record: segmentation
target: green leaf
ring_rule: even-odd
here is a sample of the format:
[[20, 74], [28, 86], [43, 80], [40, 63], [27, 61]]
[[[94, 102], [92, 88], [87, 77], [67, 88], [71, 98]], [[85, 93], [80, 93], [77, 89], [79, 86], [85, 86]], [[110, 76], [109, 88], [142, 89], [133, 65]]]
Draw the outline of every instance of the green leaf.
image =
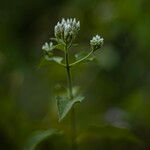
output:
[[54, 56], [52, 57], [45, 57], [45, 59], [49, 61], [53, 61], [59, 64], [62, 62], [63, 58], [58, 56]]
[[55, 56], [51, 59], [54, 61], [58, 63], [61, 63], [63, 59], [62, 57]]
[[39, 69], [43, 66], [47, 65], [49, 62], [47, 61], [53, 61], [59, 64], [62, 64], [60, 63], [64, 60], [62, 59], [64, 58], [57, 56], [50, 57], [46, 55], [47, 56], [42, 57], [40, 62], [37, 66], [37, 69]]
[[45, 140], [49, 137], [53, 136], [54, 135], [58, 135], [62, 133], [57, 131], [59, 130], [53, 129], [48, 129], [50, 130], [40, 131], [35, 132], [27, 142], [27, 144], [25, 146], [24, 150], [35, 150], [35, 149], [38, 145], [40, 143]]
[[57, 39], [57, 42], [61, 44], [66, 45], [64, 41], [60, 39]]
[[76, 60], [77, 60], [81, 59], [87, 55], [88, 54], [84, 51], [80, 52], [76, 54], [75, 55]]
[[65, 45], [63, 44], [57, 44], [56, 46], [55, 44], [55, 48], [59, 50], [65, 51]]
[[55, 38], [51, 38], [51, 40], [55, 41], [59, 44], [61, 44], [65, 45], [65, 42], [63, 40]]
[[[90, 52], [82, 51], [76, 54], [75, 55], [76, 61], [77, 61], [85, 57], [89, 54], [89, 53]], [[83, 60], [84, 62], [87, 61], [93, 61], [95, 57], [93, 56], [95, 55], [90, 55], [89, 57]]]
[[82, 96], [78, 96], [74, 98], [71, 100], [66, 97], [62, 96], [58, 96], [56, 97], [58, 110], [59, 120], [60, 121], [65, 117], [74, 105], [76, 103], [80, 102], [85, 98]]

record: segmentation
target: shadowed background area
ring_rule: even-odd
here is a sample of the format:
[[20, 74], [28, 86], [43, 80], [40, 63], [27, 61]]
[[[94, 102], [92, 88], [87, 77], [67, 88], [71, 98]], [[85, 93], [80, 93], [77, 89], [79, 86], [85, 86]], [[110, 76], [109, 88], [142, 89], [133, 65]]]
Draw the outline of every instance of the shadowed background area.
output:
[[[100, 51], [96, 52], [97, 61], [80, 65], [72, 69], [73, 79], [74, 86], [81, 86], [80, 90], [86, 98], [80, 106], [77, 106], [77, 117], [79, 137], [77, 139], [80, 145], [79, 149], [88, 150], [94, 149], [97, 150], [101, 149], [106, 150], [134, 150], [150, 150], [150, 52], [150, 19], [150, 0], [127, 0], [123, 1], [119, 0], [71, 0], [73, 1], [66, 0], [62, 1], [58, 0], [18, 0], [10, 1], [6, 0], [0, 2], [0, 119], [0, 150], [8, 149], [15, 150], [19, 150], [23, 148], [27, 140], [32, 134], [35, 131], [52, 128], [58, 128], [69, 132], [69, 114], [60, 125], [57, 120], [57, 111], [54, 96], [67, 86], [65, 70], [54, 63], [50, 63], [39, 69], [38, 66], [42, 56], [42, 52], [41, 48], [44, 43], [54, 36], [53, 30], [56, 23], [62, 18], [74, 17], [81, 21], [81, 30], [77, 39], [79, 46], [72, 49], [72, 53], [76, 53], [80, 50], [90, 50], [89, 40], [97, 33], [104, 37], [104, 46]], [[54, 137], [54, 139], [48, 140], [40, 145], [39, 149], [66, 149], [64, 139]], [[83, 130], [88, 130], [88, 133], [84, 134]], [[124, 129], [123, 133], [121, 129]]]

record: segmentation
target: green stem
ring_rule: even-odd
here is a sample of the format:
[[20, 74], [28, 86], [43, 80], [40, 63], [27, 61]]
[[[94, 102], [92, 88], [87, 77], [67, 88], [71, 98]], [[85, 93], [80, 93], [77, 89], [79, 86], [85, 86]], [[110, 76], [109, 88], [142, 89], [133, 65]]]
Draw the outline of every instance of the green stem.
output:
[[57, 64], [58, 64], [63, 67], [65, 67], [67, 66], [63, 63], [54, 62]]
[[[72, 150], [77, 150], [76, 139], [76, 127], [75, 114], [75, 110], [74, 105], [71, 110], [71, 137], [72, 135], [71, 140], [71, 142]], [[69, 62], [69, 54], [67, 45], [66, 44], [65, 52], [66, 66], [68, 81], [69, 93], [69, 97], [71, 101], [73, 99], [72, 84], [72, 80], [70, 67]]]
[[83, 61], [83, 60], [88, 58], [93, 52], [93, 50], [91, 50], [86, 56], [81, 59], [77, 61], [75, 61], [75, 62], [70, 64], [70, 67], [75, 65]]

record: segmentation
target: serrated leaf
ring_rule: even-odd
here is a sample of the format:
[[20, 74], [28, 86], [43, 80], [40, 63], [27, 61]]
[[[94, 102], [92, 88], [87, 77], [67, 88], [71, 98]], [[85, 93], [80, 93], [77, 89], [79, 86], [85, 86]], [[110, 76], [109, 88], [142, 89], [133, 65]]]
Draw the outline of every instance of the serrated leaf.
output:
[[54, 135], [57, 135], [62, 134], [55, 129], [50, 129], [48, 130], [42, 131], [38, 131], [33, 134], [31, 138], [27, 141], [27, 143], [24, 148], [24, 150], [35, 150], [35, 149], [38, 145], [40, 143], [46, 139], [47, 138]]
[[[75, 55], [76, 61], [77, 61], [85, 57], [89, 54], [89, 53], [90, 52], [82, 51], [76, 54]], [[83, 60], [86, 61], [93, 61], [95, 57], [93, 56], [95, 55], [91, 55], [87, 58]]]
[[78, 96], [74, 98], [71, 100], [66, 97], [62, 96], [58, 96], [56, 97], [58, 110], [59, 120], [60, 121], [65, 117], [74, 105], [76, 103], [80, 102], [85, 98], [82, 96]]

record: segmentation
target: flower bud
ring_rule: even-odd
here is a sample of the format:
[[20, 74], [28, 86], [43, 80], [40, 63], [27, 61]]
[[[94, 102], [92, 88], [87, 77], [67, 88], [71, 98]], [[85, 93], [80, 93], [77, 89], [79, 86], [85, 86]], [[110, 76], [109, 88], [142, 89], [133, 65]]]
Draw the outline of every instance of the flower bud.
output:
[[103, 44], [104, 40], [103, 38], [102, 38], [98, 35], [94, 36], [90, 41], [91, 49], [92, 47], [93, 51], [94, 51], [101, 48]]
[[48, 45], [47, 41], [42, 47], [42, 51], [43, 50], [47, 52], [52, 51], [54, 47], [52, 42], [51, 41]]
[[80, 29], [80, 24], [79, 20], [78, 23], [74, 17], [74, 19], [70, 18], [71, 19], [66, 19], [65, 21], [64, 17], [61, 22], [58, 22], [54, 29], [55, 37], [59, 40], [61, 40], [66, 43], [71, 43], [75, 38], [78, 33], [78, 32]]

